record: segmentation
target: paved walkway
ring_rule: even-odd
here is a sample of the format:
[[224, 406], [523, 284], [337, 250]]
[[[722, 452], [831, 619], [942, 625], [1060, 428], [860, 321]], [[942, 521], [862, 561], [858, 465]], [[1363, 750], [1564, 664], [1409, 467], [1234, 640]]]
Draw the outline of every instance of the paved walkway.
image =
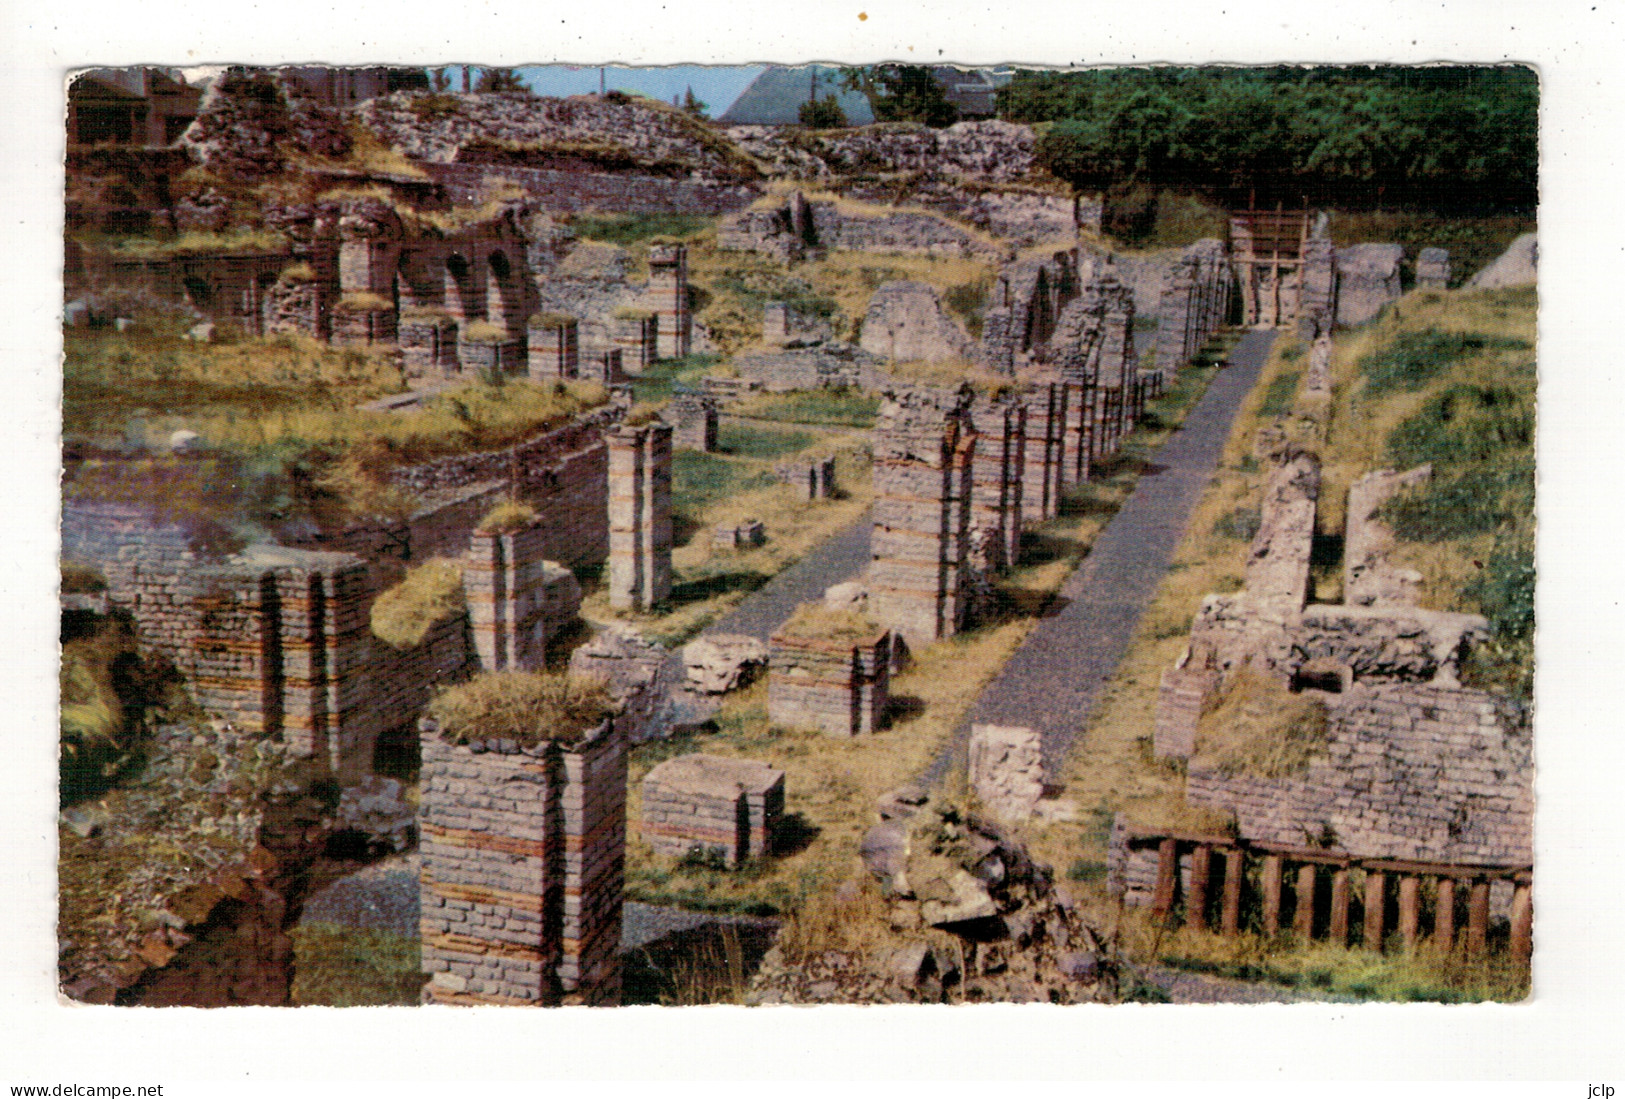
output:
[[1022, 725], [1042, 730], [1047, 768], [1057, 773], [1076, 739], [1087, 726], [1101, 687], [1113, 674], [1182, 537], [1188, 519], [1216, 465], [1242, 401], [1255, 384], [1274, 339], [1273, 332], [1247, 332], [1183, 424], [1152, 457], [1153, 464], [1095, 542], [1081, 566], [1064, 582], [1049, 610], [971, 708], [956, 735], [935, 758], [923, 777], [928, 785], [940, 781], [964, 756], [971, 723]]

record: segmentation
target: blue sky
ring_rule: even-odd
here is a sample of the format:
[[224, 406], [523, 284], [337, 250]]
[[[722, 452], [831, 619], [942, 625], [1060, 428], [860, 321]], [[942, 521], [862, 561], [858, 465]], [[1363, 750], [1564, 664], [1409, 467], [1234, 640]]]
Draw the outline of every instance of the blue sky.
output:
[[[603, 69], [607, 89], [638, 93], [669, 102], [692, 85], [695, 96], [707, 104], [707, 114], [713, 117], [720, 115], [756, 76], [764, 70], [765, 66], [710, 66], [685, 65], [649, 68], [608, 66]], [[519, 66], [517, 72], [537, 94], [549, 96], [563, 96], [599, 91], [599, 66]], [[461, 67], [448, 67], [453, 90], [461, 89]]]

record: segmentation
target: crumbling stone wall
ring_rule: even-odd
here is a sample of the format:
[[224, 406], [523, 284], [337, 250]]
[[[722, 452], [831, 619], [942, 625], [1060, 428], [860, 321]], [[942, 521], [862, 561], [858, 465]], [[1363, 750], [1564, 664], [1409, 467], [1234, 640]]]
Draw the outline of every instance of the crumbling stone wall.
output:
[[885, 631], [860, 642], [793, 636], [781, 630], [770, 639], [768, 714], [771, 724], [790, 729], [813, 728], [832, 736], [847, 737], [873, 733], [883, 727], [889, 700], [891, 636]]
[[463, 567], [463, 583], [473, 644], [481, 666], [488, 671], [509, 669], [540, 670], [545, 668], [548, 638], [575, 621], [581, 600], [579, 585], [570, 571], [542, 557], [548, 534], [538, 519], [513, 532], [474, 532]]
[[755, 208], [726, 219], [719, 227], [718, 243], [721, 248], [762, 253], [790, 262], [802, 258], [809, 248], [880, 253], [918, 254], [1002, 260], [1006, 249], [973, 230], [926, 210], [882, 209], [875, 212], [854, 212], [828, 200], [809, 201], [796, 191], [779, 207]]
[[1235, 813], [1240, 836], [1247, 840], [1300, 845], [1316, 844], [1360, 856], [1456, 863], [1511, 864], [1532, 862], [1533, 769], [1528, 729], [1506, 703], [1483, 691], [1426, 684], [1359, 685], [1329, 701], [1327, 740], [1299, 777], [1270, 779], [1191, 769], [1185, 793], [1189, 804]]
[[1206, 238], [1187, 248], [1165, 281], [1157, 314], [1158, 320], [1154, 364], [1164, 383], [1170, 382], [1180, 367], [1191, 360], [1201, 348], [1224, 324], [1228, 313], [1234, 275], [1225, 260], [1225, 247], [1221, 241]]
[[860, 344], [863, 350], [893, 362], [940, 362], [967, 359], [973, 352], [971, 341], [957, 323], [947, 315], [934, 288], [925, 283], [905, 280], [884, 283], [872, 295], [863, 323]]
[[1298, 332], [1306, 340], [1330, 336], [1337, 312], [1336, 300], [1337, 294], [1336, 252], [1329, 235], [1328, 220], [1326, 214], [1320, 214], [1304, 247], [1301, 275], [1302, 281], [1299, 297]]
[[610, 173], [557, 170], [471, 163], [424, 163], [419, 166], [440, 184], [453, 201], [471, 205], [482, 200], [496, 180], [510, 181], [524, 189], [527, 200], [553, 214], [562, 215], [611, 210], [628, 213], [728, 215], [748, 206], [761, 194], [757, 188], [748, 184], [672, 178], [638, 173]]
[[920, 646], [955, 634], [966, 625], [968, 549], [973, 466], [976, 437], [968, 414], [973, 392], [966, 386], [954, 391], [898, 390], [887, 393], [873, 435], [874, 523], [868, 579], [870, 611], [881, 623], [902, 633], [911, 646]]
[[669, 653], [663, 646], [645, 639], [630, 627], [611, 622], [590, 640], [572, 651], [569, 662], [569, 673], [580, 678], [601, 680], [606, 684], [618, 709], [617, 724], [632, 745], [667, 736], [673, 731], [665, 705], [668, 695], [681, 687], [682, 670], [673, 666]]
[[1289, 449], [1272, 458], [1260, 507], [1260, 526], [1252, 544], [1246, 566], [1246, 588], [1250, 596], [1264, 600], [1279, 601], [1288, 608], [1301, 609], [1307, 600], [1315, 513], [1320, 485], [1320, 463], [1317, 455]]
[[1364, 243], [1336, 249], [1337, 290], [1336, 295], [1336, 322], [1343, 326], [1357, 325], [1372, 318], [1391, 302], [1398, 299], [1402, 293], [1400, 267], [1404, 249], [1398, 244]]
[[782, 462], [775, 466], [775, 474], [780, 482], [791, 487], [798, 498], [810, 501], [833, 498], [837, 490], [835, 460], [833, 455], [819, 458], [801, 459]]
[[1037, 378], [1058, 380], [1067, 387], [1067, 423], [1063, 441], [1063, 479], [1066, 483], [1087, 480], [1095, 462], [1113, 453], [1131, 426], [1138, 375], [1132, 355], [1133, 293], [1118, 281], [1111, 263], [1101, 263], [1090, 268], [1081, 291], [1062, 308], [1046, 351], [1047, 367]]
[[883, 368], [885, 360], [854, 345], [829, 340], [812, 347], [788, 348], [780, 351], [739, 355], [733, 364], [741, 380], [769, 392], [782, 392], [823, 388], [855, 388], [872, 391], [883, 387], [888, 377]]
[[1044, 791], [1044, 770], [1041, 733], [1029, 727], [977, 724], [972, 727], [969, 748], [968, 772], [970, 787], [984, 807], [1003, 820], [1025, 820], [1031, 816]]
[[657, 357], [663, 359], [684, 357], [690, 353], [693, 331], [689, 305], [687, 278], [686, 249], [683, 245], [656, 244], [651, 246], [648, 254], [649, 280], [642, 298], [642, 306], [655, 316], [657, 328]]
[[1029, 363], [1055, 330], [1062, 310], [1078, 291], [1078, 258], [1074, 252], [1057, 251], [1048, 258], [1035, 258], [1013, 264], [1001, 271], [991, 293], [984, 314], [980, 351], [983, 364], [996, 372], [1010, 374]]
[[577, 378], [579, 370], [579, 324], [573, 317], [554, 316], [533, 318], [527, 328], [527, 348], [528, 370], [532, 380], [565, 380]]
[[673, 426], [673, 446], [679, 449], [687, 449], [707, 453], [717, 450], [718, 414], [718, 403], [715, 398], [697, 392], [680, 392], [675, 394], [665, 414]]
[[619, 998], [619, 946], [624, 878], [626, 751], [624, 736], [609, 721], [571, 744], [550, 740], [524, 749], [507, 740], [454, 745], [445, 741], [435, 723], [425, 720], [421, 733], [422, 767], [420, 812], [422, 964], [431, 977], [423, 995], [428, 1003], [549, 1006], [565, 1003], [613, 1003]]
[[615, 608], [647, 611], [670, 596], [672, 523], [670, 499], [672, 428], [667, 424], [657, 422], [637, 427], [621, 426], [609, 434], [609, 513], [610, 535], [609, 579], [610, 605]]
[[1448, 287], [1451, 274], [1450, 257], [1447, 249], [1436, 247], [1422, 248], [1418, 255], [1415, 271], [1415, 287], [1419, 289], [1444, 289]]
[[785, 772], [756, 761], [693, 753], [659, 763], [642, 780], [640, 837], [658, 854], [681, 859], [693, 853], [718, 857], [727, 866], [736, 867], [748, 859], [771, 855], [774, 835], [784, 812]]
[[1395, 546], [1393, 532], [1376, 514], [1385, 503], [1403, 490], [1424, 485], [1431, 479], [1431, 464], [1405, 471], [1380, 470], [1365, 474], [1351, 485], [1348, 492], [1344, 549], [1344, 601], [1352, 605], [1366, 606], [1417, 605], [1423, 577], [1414, 570], [1399, 568], [1388, 559]]

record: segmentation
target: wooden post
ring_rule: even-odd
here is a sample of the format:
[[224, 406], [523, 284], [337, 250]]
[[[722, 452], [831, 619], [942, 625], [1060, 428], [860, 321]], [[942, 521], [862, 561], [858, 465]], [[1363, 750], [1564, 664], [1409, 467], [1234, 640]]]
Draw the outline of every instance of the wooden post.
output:
[[1314, 906], [1314, 894], [1316, 875], [1316, 866], [1312, 863], [1306, 863], [1298, 868], [1296, 884], [1296, 902], [1294, 916], [1294, 931], [1300, 940], [1307, 942], [1311, 938]]
[[1404, 947], [1408, 951], [1414, 950], [1418, 938], [1420, 910], [1420, 882], [1417, 876], [1407, 873], [1399, 879], [1399, 928]]
[[1169, 916], [1173, 906], [1178, 874], [1177, 841], [1167, 837], [1160, 842], [1158, 853], [1158, 873], [1152, 906], [1152, 914], [1154, 919], [1163, 919]]
[[1367, 870], [1366, 875], [1364, 898], [1365, 903], [1364, 922], [1364, 944], [1366, 948], [1380, 952], [1382, 948], [1385, 914], [1384, 910], [1386, 877], [1383, 872]]
[[1437, 947], [1443, 952], [1448, 954], [1453, 948], [1455, 928], [1455, 879], [1450, 877], [1438, 877], [1437, 882], [1437, 893], [1434, 922], [1434, 940]]
[[1185, 922], [1187, 927], [1199, 931], [1207, 931], [1206, 908], [1210, 875], [1212, 849], [1207, 845], [1198, 843], [1192, 851], [1190, 881], [1190, 890], [1186, 900]]
[[1271, 937], [1278, 934], [1282, 885], [1282, 858], [1274, 854], [1265, 856], [1263, 868], [1263, 917], [1264, 935]]
[[1469, 893], [1466, 949], [1469, 956], [1482, 956], [1487, 948], [1487, 937], [1489, 917], [1490, 883], [1485, 879], [1477, 879], [1472, 882]]
[[1511, 932], [1510, 949], [1514, 958], [1526, 965], [1530, 962], [1532, 954], [1532, 900], [1531, 887], [1528, 882], [1518, 881], [1514, 887], [1511, 911]]
[[1332, 879], [1329, 939], [1333, 944], [1341, 947], [1347, 945], [1349, 908], [1350, 903], [1349, 872], [1347, 866], [1341, 866], [1334, 869]]
[[1244, 852], [1236, 847], [1225, 852], [1225, 875], [1221, 925], [1224, 935], [1235, 935], [1239, 933], [1242, 886], [1244, 877]]

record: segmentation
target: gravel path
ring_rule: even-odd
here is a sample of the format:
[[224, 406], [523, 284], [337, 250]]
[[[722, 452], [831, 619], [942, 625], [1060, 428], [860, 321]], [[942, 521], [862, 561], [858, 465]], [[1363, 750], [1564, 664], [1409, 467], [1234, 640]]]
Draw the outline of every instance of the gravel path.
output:
[[1274, 339], [1273, 332], [1247, 332], [1180, 428], [1162, 446], [1120, 510], [1098, 537], [1085, 561], [1063, 584], [1046, 617], [1040, 620], [1000, 673], [991, 680], [952, 739], [932, 762], [923, 777], [928, 786], [940, 781], [956, 763], [962, 763], [972, 722], [1037, 727], [1043, 734], [1046, 765], [1056, 772], [1088, 720], [1101, 686], [1111, 678], [1163, 576], [1173, 552], [1221, 454], [1240, 404], [1255, 384]]
[[1251, 982], [1200, 974], [1163, 966], [1150, 966], [1139, 969], [1142, 978], [1162, 989], [1173, 1004], [1241, 1003], [1245, 1004], [1330, 1002], [1337, 1003], [1356, 1003], [1361, 1001], [1349, 996], [1304, 993], [1284, 986], [1263, 982]]

